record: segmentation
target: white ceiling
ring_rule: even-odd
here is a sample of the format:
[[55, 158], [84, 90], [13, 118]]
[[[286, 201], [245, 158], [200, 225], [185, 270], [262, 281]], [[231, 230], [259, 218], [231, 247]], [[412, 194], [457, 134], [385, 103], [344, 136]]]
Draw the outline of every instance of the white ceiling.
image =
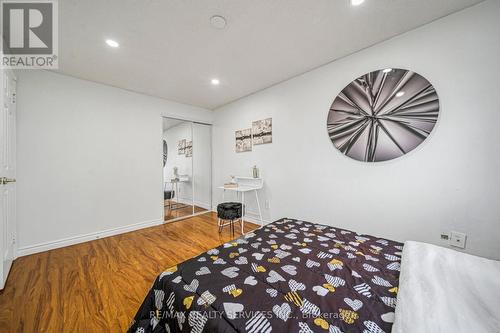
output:
[[[356, 51], [412, 29], [481, 1], [480, 0], [368, 0], [360, 7], [351, 7], [348, 0], [108, 0], [59, 0], [60, 72], [77, 77], [180, 102], [212, 109]], [[221, 31], [210, 26], [209, 18], [216, 14], [226, 16], [228, 26]], [[105, 38], [116, 39], [121, 45], [114, 50], [104, 43]], [[218, 86], [212, 86], [209, 79], [218, 77], [222, 83]]]

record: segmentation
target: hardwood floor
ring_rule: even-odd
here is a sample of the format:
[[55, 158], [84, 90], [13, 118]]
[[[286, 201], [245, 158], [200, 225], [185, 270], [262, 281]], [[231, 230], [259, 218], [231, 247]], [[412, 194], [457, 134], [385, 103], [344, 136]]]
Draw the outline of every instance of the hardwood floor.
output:
[[[14, 263], [5, 288], [0, 294], [0, 332], [124, 332], [132, 319], [155, 278], [164, 269], [190, 258], [239, 236], [238, 232], [232, 237], [227, 226], [220, 235], [217, 230], [217, 219], [215, 213], [208, 213], [188, 219], [76, 245], [19, 258]], [[245, 223], [245, 232], [258, 227], [253, 224]]]

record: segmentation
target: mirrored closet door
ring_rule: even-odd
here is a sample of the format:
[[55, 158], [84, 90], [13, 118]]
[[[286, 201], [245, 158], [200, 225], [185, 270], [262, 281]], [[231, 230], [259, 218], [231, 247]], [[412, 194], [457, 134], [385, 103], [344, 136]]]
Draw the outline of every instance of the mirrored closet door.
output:
[[212, 155], [211, 146], [211, 125], [197, 123], [193, 123], [193, 160], [193, 182], [194, 204], [194, 212], [196, 213], [210, 211], [212, 203], [211, 198], [212, 193], [211, 186], [211, 176], [212, 172], [211, 167], [212, 162], [211, 159]]
[[163, 184], [165, 221], [171, 221], [210, 211], [212, 203], [211, 196], [211, 125], [170, 118], [163, 118]]

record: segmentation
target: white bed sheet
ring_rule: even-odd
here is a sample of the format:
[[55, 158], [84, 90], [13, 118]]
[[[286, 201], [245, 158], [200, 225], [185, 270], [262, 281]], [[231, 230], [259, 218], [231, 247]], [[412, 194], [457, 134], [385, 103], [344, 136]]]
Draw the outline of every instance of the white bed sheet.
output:
[[423, 243], [408, 241], [404, 245], [395, 320], [392, 332], [397, 333], [458, 333], [465, 332], [469, 333], [500, 332], [500, 261], [490, 260], [462, 253], [454, 250]]

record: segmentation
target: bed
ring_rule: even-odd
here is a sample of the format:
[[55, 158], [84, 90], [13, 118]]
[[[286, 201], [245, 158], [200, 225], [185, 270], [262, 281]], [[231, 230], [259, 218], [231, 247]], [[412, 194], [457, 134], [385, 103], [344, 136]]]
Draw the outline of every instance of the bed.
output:
[[444, 332], [461, 333], [485, 333], [500, 332], [500, 262], [466, 254], [461, 252], [425, 243], [406, 241], [404, 247], [400, 280], [400, 290], [398, 294], [395, 321], [392, 333]]
[[128, 332], [249, 332], [254, 333], [285, 332], [326, 332], [330, 333], [351, 332], [378, 333], [391, 331], [398, 292], [398, 282], [403, 244], [389, 240], [356, 233], [348, 230], [291, 219], [282, 219], [168, 269], [158, 276], [137, 313]]

